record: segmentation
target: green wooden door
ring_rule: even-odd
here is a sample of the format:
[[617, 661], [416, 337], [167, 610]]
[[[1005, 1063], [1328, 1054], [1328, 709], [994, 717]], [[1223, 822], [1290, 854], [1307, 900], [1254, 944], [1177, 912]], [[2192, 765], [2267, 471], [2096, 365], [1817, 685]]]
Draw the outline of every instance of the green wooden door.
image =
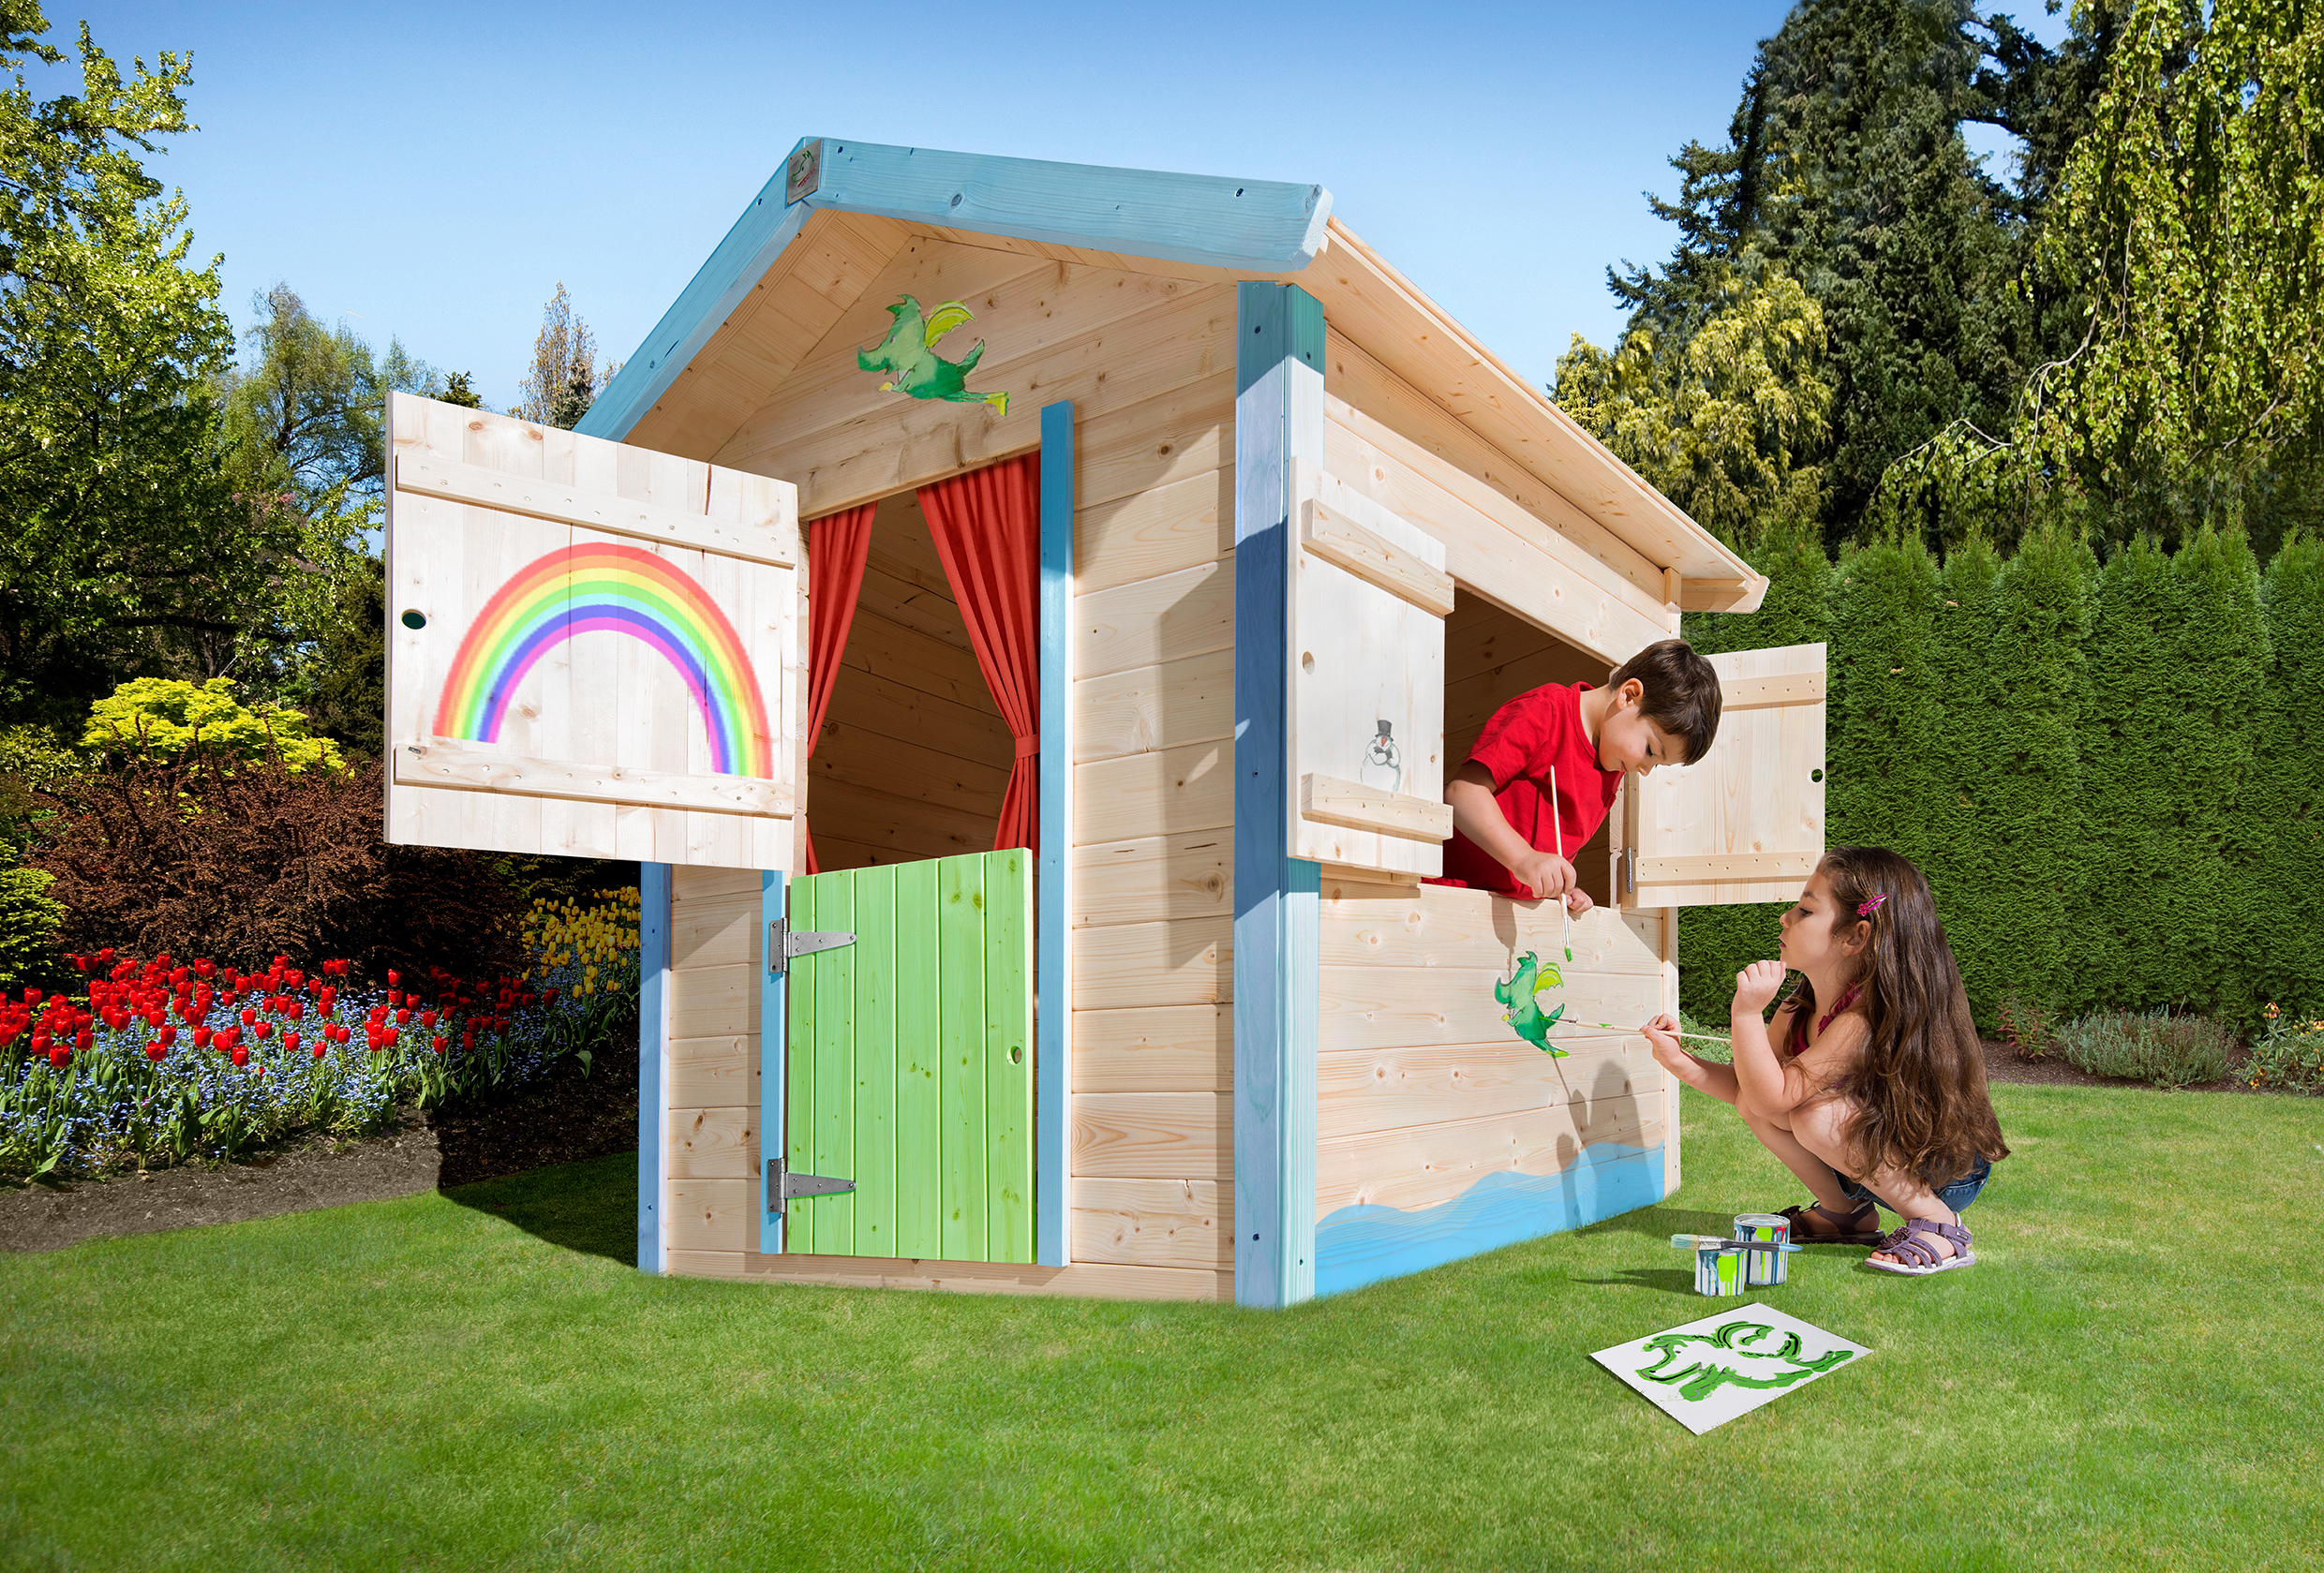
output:
[[787, 984], [786, 1153], [792, 1171], [855, 1180], [854, 1193], [788, 1202], [784, 1250], [798, 1253], [1028, 1263], [1034, 1259], [1033, 1170], [1032, 853], [1015, 848], [989, 853], [815, 875], [792, 882], [788, 920], [793, 930], [852, 930], [857, 944], [792, 959]]

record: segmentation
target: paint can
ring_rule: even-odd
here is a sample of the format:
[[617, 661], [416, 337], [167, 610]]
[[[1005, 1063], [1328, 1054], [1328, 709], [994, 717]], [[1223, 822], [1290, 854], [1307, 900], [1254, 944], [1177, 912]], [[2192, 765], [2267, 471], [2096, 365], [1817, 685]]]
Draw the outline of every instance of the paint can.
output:
[[[1790, 1220], [1779, 1214], [1740, 1214], [1734, 1218], [1733, 1238], [1738, 1240], [1771, 1241], [1780, 1245], [1789, 1243]], [[1786, 1253], [1779, 1252], [1747, 1252], [1747, 1283], [1753, 1287], [1779, 1285], [1786, 1282]]]
[[1746, 1292], [1745, 1258], [1761, 1254], [1707, 1245], [1698, 1248], [1694, 1288], [1699, 1294], [1714, 1297], [1736, 1296]]

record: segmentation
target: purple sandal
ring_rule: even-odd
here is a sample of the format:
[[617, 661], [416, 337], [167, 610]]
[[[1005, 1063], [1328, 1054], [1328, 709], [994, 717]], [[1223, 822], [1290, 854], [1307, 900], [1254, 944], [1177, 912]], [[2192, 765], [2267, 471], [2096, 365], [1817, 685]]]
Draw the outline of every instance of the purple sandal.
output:
[[[1964, 1227], [1924, 1219], [1913, 1219], [1880, 1241], [1877, 1251], [1889, 1253], [1899, 1260], [1885, 1262], [1868, 1258], [1866, 1265], [1875, 1269], [1905, 1276], [1925, 1276], [1974, 1264], [1976, 1259], [1972, 1247], [1972, 1237]], [[1941, 1257], [1929, 1243], [1917, 1237], [1933, 1234], [1953, 1245], [1955, 1254]]]

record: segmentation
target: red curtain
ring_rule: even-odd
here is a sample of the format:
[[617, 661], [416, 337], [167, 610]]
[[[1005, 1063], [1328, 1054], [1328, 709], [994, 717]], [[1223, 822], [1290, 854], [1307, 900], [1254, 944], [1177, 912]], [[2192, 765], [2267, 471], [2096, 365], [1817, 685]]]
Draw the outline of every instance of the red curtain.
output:
[[[808, 743], [801, 764], [802, 772], [820, 737], [849, 633], [864, 573], [876, 502], [812, 521], [808, 526], [810, 630]], [[806, 874], [820, 873], [811, 828], [806, 830]]]
[[1036, 595], [1039, 542], [1039, 457], [1035, 453], [923, 487], [919, 500], [990, 690], [1015, 740], [1015, 757], [1001, 812], [994, 848], [1037, 848], [1039, 662]]

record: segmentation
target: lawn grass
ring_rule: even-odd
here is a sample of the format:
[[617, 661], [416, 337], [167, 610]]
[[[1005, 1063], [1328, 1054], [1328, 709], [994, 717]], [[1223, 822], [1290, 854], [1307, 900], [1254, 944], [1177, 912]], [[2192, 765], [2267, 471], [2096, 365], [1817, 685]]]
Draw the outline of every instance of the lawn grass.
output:
[[1726, 1110], [1689, 1092], [1686, 1187], [1661, 1208], [1289, 1312], [756, 1286], [643, 1278], [632, 1270], [633, 1160], [612, 1158], [428, 1196], [0, 1258], [0, 1562], [8, 1567], [1587, 1568], [2309, 1567], [2323, 1538], [2314, 1200], [2324, 1177], [2324, 1100], [2000, 1085], [1992, 1091], [2016, 1150], [1973, 1212], [1981, 1265], [1922, 1282], [1869, 1273], [1858, 1252], [1806, 1252], [1770, 1302], [1871, 1347], [1873, 1356], [1699, 1439], [1618, 1386], [1587, 1353], [1710, 1312], [1662, 1237], [1800, 1198]]

